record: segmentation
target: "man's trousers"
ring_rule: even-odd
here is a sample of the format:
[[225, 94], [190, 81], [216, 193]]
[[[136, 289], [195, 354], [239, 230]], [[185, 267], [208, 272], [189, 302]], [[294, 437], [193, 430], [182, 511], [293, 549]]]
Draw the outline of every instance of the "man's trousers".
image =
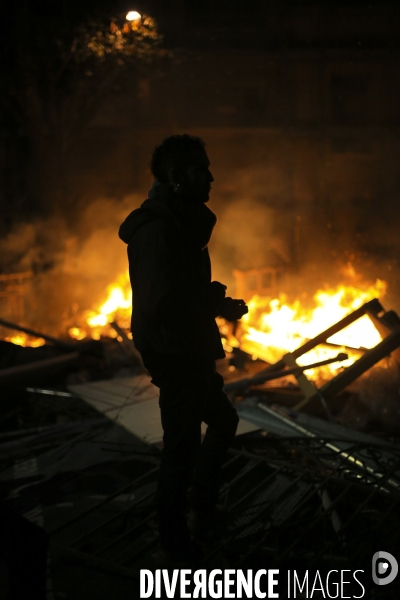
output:
[[[190, 540], [186, 522], [187, 493], [190, 482], [192, 480], [191, 508], [206, 515], [212, 511], [217, 501], [220, 482], [220, 470], [228, 448], [234, 438], [239, 420], [236, 411], [229, 401], [223, 390], [223, 378], [214, 370], [190, 373], [185, 370], [182, 374], [168, 373], [159, 379], [161, 420], [164, 432], [164, 442], [159, 475], [157, 496], [160, 542], [163, 549], [176, 554], [183, 554], [189, 547]], [[203, 420], [208, 426], [202, 443], [201, 441], [201, 424]]]

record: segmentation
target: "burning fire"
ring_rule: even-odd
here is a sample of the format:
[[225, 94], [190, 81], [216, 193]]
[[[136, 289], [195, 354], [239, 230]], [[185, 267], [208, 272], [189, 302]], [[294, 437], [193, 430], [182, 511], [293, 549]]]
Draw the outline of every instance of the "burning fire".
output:
[[[318, 290], [313, 297], [313, 306], [306, 308], [299, 299], [291, 303], [285, 295], [281, 294], [276, 298], [253, 296], [248, 303], [249, 311], [241, 320], [234, 337], [231, 332], [231, 328], [221, 319], [219, 324], [225, 349], [229, 352], [234, 347], [239, 347], [255, 359], [260, 358], [269, 363], [275, 363], [285, 354], [294, 350], [373, 298], [381, 298], [386, 292], [386, 283], [378, 279], [373, 285], [340, 285], [335, 288]], [[131, 310], [131, 289], [127, 270], [112, 284], [108, 286], [106, 299], [96, 309], [86, 310], [77, 317], [68, 330], [69, 336], [79, 341], [85, 338], [99, 339], [103, 336], [118, 337], [117, 333], [111, 324], [115, 321], [123, 328], [129, 329]], [[305, 365], [335, 357], [340, 350], [349, 354], [348, 360], [341, 363], [334, 363], [319, 369], [307, 370], [307, 376], [321, 381], [331, 378], [341, 367], [350, 366], [365, 349], [373, 347], [380, 342], [381, 337], [368, 317], [364, 316], [329, 339], [327, 344], [319, 346], [298, 359], [298, 365]], [[18, 333], [5, 339], [19, 345], [36, 347], [44, 344], [44, 340]]]
[[[380, 298], [386, 293], [386, 283], [378, 279], [373, 285], [340, 285], [335, 288], [318, 290], [313, 297], [313, 306], [306, 308], [299, 299], [291, 303], [285, 295], [281, 294], [276, 298], [253, 296], [248, 303], [249, 311], [241, 320], [234, 337], [230, 328], [221, 318], [219, 324], [223, 341], [226, 351], [231, 351], [233, 347], [239, 347], [255, 359], [260, 358], [269, 363], [275, 363], [285, 354], [294, 350], [373, 298]], [[102, 336], [118, 337], [117, 333], [111, 324], [115, 321], [123, 328], [129, 329], [131, 310], [131, 289], [127, 270], [112, 284], [108, 286], [106, 299], [95, 309], [87, 310], [76, 316], [68, 331], [71, 338], [78, 340], [86, 338], [98, 339]], [[298, 365], [305, 365], [335, 357], [340, 350], [350, 355], [347, 361], [329, 365], [319, 369], [307, 370], [307, 376], [321, 381], [331, 378], [341, 367], [350, 366], [365, 349], [373, 347], [380, 342], [381, 337], [366, 315], [329, 339], [327, 344], [319, 346], [298, 359]], [[18, 333], [5, 339], [19, 345], [36, 347], [44, 344], [44, 340]], [[352, 278], [357, 281], [353, 271]]]
[[[276, 362], [286, 353], [294, 350], [368, 301], [374, 298], [381, 298], [386, 290], [386, 283], [378, 279], [373, 285], [340, 285], [334, 288], [317, 291], [313, 298], [313, 306], [306, 309], [299, 299], [290, 304], [285, 294], [273, 299], [254, 295], [248, 303], [249, 313], [243, 317], [236, 337], [229, 335], [229, 330], [223, 320], [219, 323], [226, 351], [230, 351], [233, 346], [240, 347], [255, 358], [260, 358], [270, 363]], [[366, 315], [332, 337], [327, 341], [338, 346], [322, 345], [302, 356], [298, 361], [301, 366], [336, 356], [341, 349], [349, 354], [349, 359], [343, 363], [330, 365], [317, 370], [308, 370], [306, 375], [320, 381], [331, 377], [339, 368], [352, 364], [364, 349], [375, 346], [382, 339], [368, 317]], [[131, 292], [128, 271], [120, 276], [116, 282], [108, 287], [106, 300], [95, 310], [90, 310], [83, 313], [83, 323], [69, 329], [70, 336], [79, 340], [88, 336], [98, 340], [101, 335], [118, 336], [109, 324], [116, 320], [122, 327], [129, 328], [131, 308]], [[348, 347], [355, 348], [350, 352]]]
[[37, 347], [43, 346], [45, 344], [45, 340], [41, 338], [34, 338], [24, 333], [19, 333], [12, 336], [8, 336], [3, 339], [8, 342], [18, 345], [22, 346]]
[[[282, 294], [278, 298], [272, 299], [255, 296], [248, 302], [249, 313], [242, 318], [242, 333], [240, 337], [240, 347], [245, 351], [270, 363], [276, 362], [286, 353], [291, 352], [373, 298], [381, 298], [386, 290], [386, 283], [378, 279], [374, 284], [362, 288], [349, 285], [340, 285], [332, 289], [317, 291], [313, 298], [314, 307], [306, 310], [298, 300], [288, 305], [286, 295]], [[373, 347], [380, 342], [382, 338], [368, 317], [364, 316], [333, 336], [326, 341], [338, 346], [334, 348], [324, 345], [319, 346], [298, 359], [298, 365], [304, 365], [332, 358], [341, 350], [349, 354], [349, 359], [339, 365], [333, 364], [317, 370], [307, 370], [307, 376], [321, 380], [332, 377], [340, 367], [346, 367], [353, 363], [364, 349]], [[228, 345], [237, 345], [236, 339], [227, 339]], [[361, 350], [349, 351], [348, 347]]]
[[94, 339], [100, 339], [101, 335], [107, 335], [113, 337], [117, 337], [117, 333], [110, 327], [110, 323], [116, 321], [123, 327], [129, 328], [132, 302], [131, 297], [131, 290], [128, 270], [117, 278], [116, 282], [108, 286], [107, 291], [107, 298], [98, 308], [85, 311], [82, 316], [83, 323], [78, 326], [71, 327], [68, 331], [69, 335], [73, 338], [79, 340], [83, 339], [88, 336]]

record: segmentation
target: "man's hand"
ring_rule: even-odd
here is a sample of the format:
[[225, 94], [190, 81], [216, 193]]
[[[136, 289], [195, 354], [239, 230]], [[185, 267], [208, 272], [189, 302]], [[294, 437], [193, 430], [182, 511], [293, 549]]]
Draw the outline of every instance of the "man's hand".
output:
[[210, 283], [210, 294], [213, 300], [218, 303], [219, 302], [223, 303], [222, 302], [225, 298], [225, 292], [227, 288], [228, 287], [218, 281], [214, 281]]
[[221, 313], [220, 311], [220, 316], [230, 322], [235, 321], [241, 318], [244, 314], [248, 313], [248, 308], [244, 300], [238, 299], [233, 299], [230, 297], [226, 297], [223, 303]]

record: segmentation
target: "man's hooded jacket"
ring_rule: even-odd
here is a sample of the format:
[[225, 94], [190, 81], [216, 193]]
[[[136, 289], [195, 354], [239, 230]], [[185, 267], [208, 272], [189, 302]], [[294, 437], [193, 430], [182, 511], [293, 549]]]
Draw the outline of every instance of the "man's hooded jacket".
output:
[[177, 196], [169, 186], [155, 182], [147, 200], [129, 215], [120, 227], [119, 236], [128, 246], [129, 271], [132, 290], [132, 332], [135, 344], [142, 355], [145, 365], [152, 371], [151, 366], [164, 357], [189, 358], [208, 361], [225, 356], [215, 319], [224, 296], [221, 292], [222, 285], [211, 281], [211, 266], [207, 246], [216, 222], [216, 216], [205, 204]]

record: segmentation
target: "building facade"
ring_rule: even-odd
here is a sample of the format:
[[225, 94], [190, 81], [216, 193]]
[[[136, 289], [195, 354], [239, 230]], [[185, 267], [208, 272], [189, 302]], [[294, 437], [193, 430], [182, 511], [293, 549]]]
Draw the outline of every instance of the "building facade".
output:
[[123, 181], [122, 168], [128, 173], [127, 181], [144, 192], [150, 182], [148, 163], [152, 148], [164, 137], [173, 133], [188, 132], [205, 138], [214, 173], [213, 201], [217, 211], [245, 230], [250, 241], [249, 251], [243, 250], [245, 236], [232, 228], [230, 240], [217, 239], [216, 247], [228, 268], [248, 269], [274, 265], [267, 264], [272, 253], [295, 270], [314, 261], [370, 261], [371, 256], [395, 266], [399, 250], [393, 225], [400, 218], [398, 197], [400, 188], [400, 70], [400, 5], [351, 1], [331, 3], [306, 1], [164, 0], [144, 3], [139, 9], [156, 18], [174, 57], [165, 68], [154, 67], [141, 76], [140, 82], [130, 94], [112, 100], [91, 124], [89, 138], [113, 138], [118, 149], [118, 182]]

